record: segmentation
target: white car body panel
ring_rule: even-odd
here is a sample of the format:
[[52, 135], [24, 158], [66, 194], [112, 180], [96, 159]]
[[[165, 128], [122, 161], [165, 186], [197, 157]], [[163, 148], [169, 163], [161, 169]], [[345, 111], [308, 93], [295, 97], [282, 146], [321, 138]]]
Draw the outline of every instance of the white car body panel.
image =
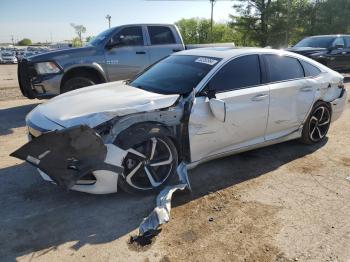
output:
[[[340, 74], [310, 59], [300, 55], [283, 51], [266, 49], [197, 49], [181, 52], [173, 55], [192, 55], [223, 58], [201, 81], [195, 88], [195, 93], [200, 92], [215, 73], [229, 61], [241, 55], [254, 54], [285, 54], [305, 61], [319, 68], [322, 72], [319, 76], [275, 83], [263, 84], [258, 86], [219, 93], [215, 94], [217, 99], [225, 102], [225, 121], [218, 119], [211, 110], [208, 98], [203, 96], [194, 98], [188, 125], [191, 159], [191, 163], [187, 163], [188, 168], [194, 167], [199, 163], [220, 157], [301, 137], [302, 127], [311, 110], [314, 103], [319, 100], [330, 102], [332, 109], [332, 121], [336, 120], [345, 108], [347, 99], [347, 92], [340, 98], [341, 89], [337, 87], [343, 78]], [[147, 112], [170, 107], [178, 100], [183, 98], [179, 95], [160, 95], [129, 86], [120, 81], [90, 87], [63, 94], [36, 108], [28, 115], [27, 120], [37, 126], [47, 130], [61, 129], [67, 127], [83, 124], [94, 127], [117, 116], [127, 116], [136, 113]], [[71, 189], [91, 193], [112, 193], [117, 191], [118, 174], [108, 171], [93, 172], [98, 181], [93, 185], [76, 185]], [[125, 155], [125, 151], [115, 146], [107, 146], [108, 152], [115, 164], [121, 164]]]
[[[105, 122], [114, 117], [140, 112], [145, 112], [171, 106], [178, 99], [179, 95], [163, 95], [145, 91], [128, 85], [121, 81], [118, 81], [84, 88], [80, 89], [60, 95], [52, 99], [47, 102], [36, 107], [28, 116], [29, 118], [33, 117], [37, 114], [42, 115], [54, 122], [64, 127], [68, 127], [80, 124], [85, 124], [91, 127], [94, 127], [101, 123]], [[40, 126], [33, 118], [32, 120], [33, 123]]]

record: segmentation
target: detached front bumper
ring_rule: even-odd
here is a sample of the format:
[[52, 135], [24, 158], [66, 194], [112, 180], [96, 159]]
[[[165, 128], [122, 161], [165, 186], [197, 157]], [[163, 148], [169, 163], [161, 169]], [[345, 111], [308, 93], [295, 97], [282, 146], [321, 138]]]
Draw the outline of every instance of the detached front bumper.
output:
[[[118, 176], [123, 173], [122, 161], [128, 152], [112, 144], [105, 145], [100, 137], [94, 130], [87, 126], [82, 125], [61, 130], [49, 132], [36, 137], [10, 155], [26, 161], [39, 169], [41, 176], [45, 179], [65, 188], [80, 191], [97, 194], [113, 193], [117, 191], [117, 186]], [[92, 174], [95, 179], [94, 183], [84, 184], [83, 178]]]
[[18, 64], [18, 80], [21, 92], [25, 96], [31, 99], [37, 98], [41, 99], [42, 98], [49, 98], [59, 94], [60, 92], [60, 85], [62, 77], [62, 74], [40, 75], [37, 74], [33, 64], [29, 61], [23, 58]]

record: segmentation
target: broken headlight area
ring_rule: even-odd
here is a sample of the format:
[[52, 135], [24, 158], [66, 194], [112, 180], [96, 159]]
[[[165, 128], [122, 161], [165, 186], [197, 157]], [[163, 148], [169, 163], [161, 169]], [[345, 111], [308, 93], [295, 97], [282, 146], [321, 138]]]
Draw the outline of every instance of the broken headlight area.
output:
[[91, 180], [89, 175], [98, 170], [105, 170], [114, 172], [119, 174], [123, 172], [123, 168], [117, 163], [113, 163], [109, 160], [107, 147], [103, 142], [100, 136], [91, 128], [85, 125], [81, 125], [65, 129], [53, 131], [43, 134], [23, 146], [11, 154], [11, 156], [24, 160], [36, 167], [46, 174], [58, 185], [70, 188], [74, 186], [78, 181]]

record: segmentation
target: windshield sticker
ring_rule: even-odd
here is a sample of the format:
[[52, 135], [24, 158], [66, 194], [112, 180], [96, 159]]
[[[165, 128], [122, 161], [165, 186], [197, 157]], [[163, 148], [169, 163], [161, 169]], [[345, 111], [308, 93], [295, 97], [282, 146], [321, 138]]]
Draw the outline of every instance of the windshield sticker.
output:
[[212, 66], [216, 64], [218, 62], [217, 60], [205, 57], [199, 57], [199, 58], [195, 60], [195, 62], [200, 63], [202, 63], [207, 64]]

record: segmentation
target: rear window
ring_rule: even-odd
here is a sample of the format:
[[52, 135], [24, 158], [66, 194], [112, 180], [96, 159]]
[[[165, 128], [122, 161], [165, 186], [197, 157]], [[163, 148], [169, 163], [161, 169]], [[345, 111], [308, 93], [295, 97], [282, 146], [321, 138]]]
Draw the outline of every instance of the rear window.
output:
[[344, 39], [345, 39], [346, 47], [349, 48], [350, 48], [350, 36], [345, 36]]
[[148, 31], [150, 36], [150, 40], [152, 45], [175, 44], [176, 43], [175, 40], [174, 36], [170, 28], [162, 26], [148, 26]]
[[304, 69], [305, 75], [307, 77], [313, 77], [318, 76], [321, 72], [321, 70], [315, 66], [311, 65], [311, 64], [306, 62], [302, 60], [300, 60], [301, 63]]
[[302, 67], [300, 63], [297, 59], [291, 57], [276, 55], [271, 55], [264, 55], [266, 59], [267, 63], [269, 78], [270, 82], [274, 82], [290, 80], [294, 79], [303, 78], [304, 76], [304, 72]]

